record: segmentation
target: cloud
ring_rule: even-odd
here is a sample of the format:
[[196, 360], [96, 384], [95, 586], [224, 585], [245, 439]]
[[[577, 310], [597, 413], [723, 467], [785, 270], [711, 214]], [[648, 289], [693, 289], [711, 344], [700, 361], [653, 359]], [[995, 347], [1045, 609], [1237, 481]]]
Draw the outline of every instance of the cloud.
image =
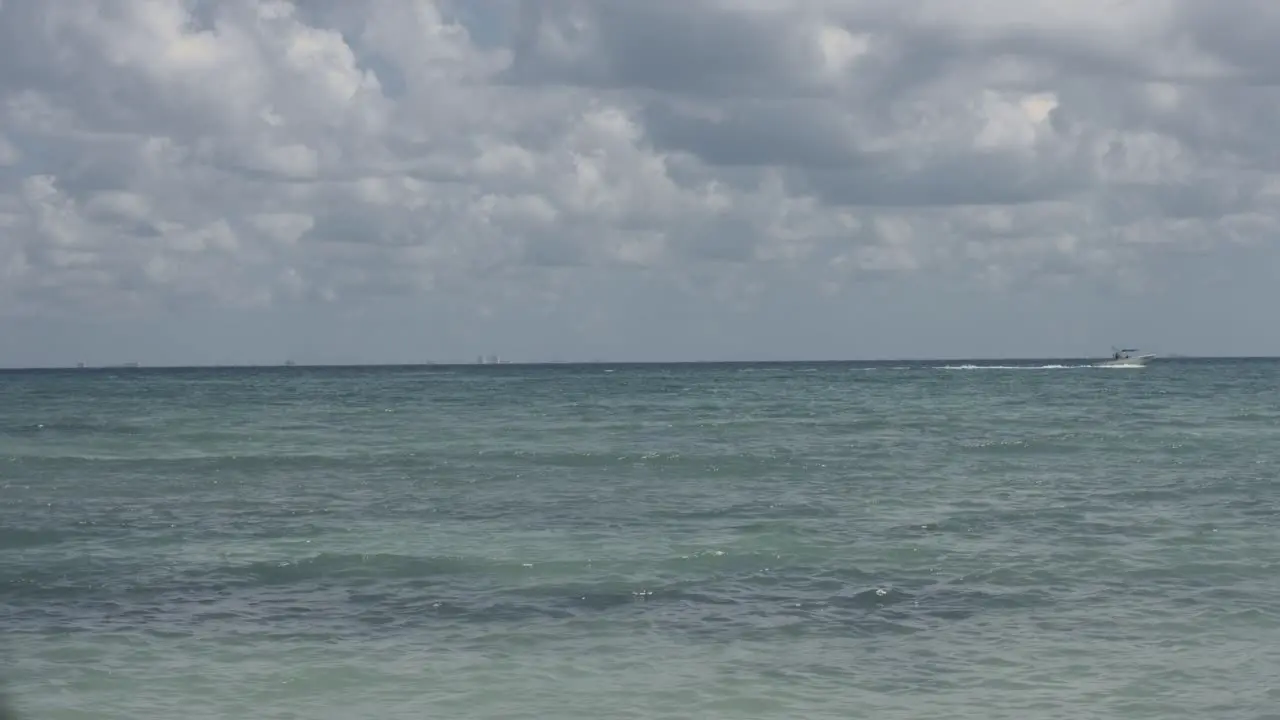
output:
[[944, 277], [990, 287], [1149, 277], [1162, 255], [1274, 246], [1280, 210], [1280, 60], [1273, 40], [1280, 32], [1280, 12], [1266, 0], [984, 1], [918, 0], [493, 0], [408, 0], [368, 4], [234, 0], [184, 2], [6, 0], [0, 7], [0, 314], [131, 312], [182, 305], [249, 308], [352, 302], [368, 297], [459, 297], [499, 282], [512, 297], [569, 297], [608, 274], [645, 273], [708, 303], [731, 303], [797, 279], [825, 298], [833, 288], [882, 279]]

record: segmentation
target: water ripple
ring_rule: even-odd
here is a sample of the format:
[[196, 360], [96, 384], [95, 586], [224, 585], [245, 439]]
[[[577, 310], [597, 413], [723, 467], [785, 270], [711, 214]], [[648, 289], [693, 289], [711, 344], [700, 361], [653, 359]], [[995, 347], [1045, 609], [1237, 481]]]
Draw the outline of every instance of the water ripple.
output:
[[293, 369], [0, 374], [0, 606], [7, 677], [31, 717], [472, 717], [476, 718], [897, 717], [1262, 717], [1279, 699], [1272, 680], [1280, 661], [1280, 581], [1276, 428], [1280, 426], [1280, 363], [1161, 363], [1131, 374], [1043, 366], [1034, 372], [843, 364], [584, 368]]

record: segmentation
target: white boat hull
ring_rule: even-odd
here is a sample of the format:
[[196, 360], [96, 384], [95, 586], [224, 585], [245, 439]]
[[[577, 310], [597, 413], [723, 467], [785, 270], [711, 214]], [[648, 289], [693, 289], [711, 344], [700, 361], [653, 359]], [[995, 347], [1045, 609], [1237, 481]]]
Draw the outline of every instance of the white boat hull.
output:
[[1154, 354], [1144, 354], [1146, 355], [1108, 359], [1094, 364], [1095, 367], [1141, 367], [1146, 365], [1154, 356]]

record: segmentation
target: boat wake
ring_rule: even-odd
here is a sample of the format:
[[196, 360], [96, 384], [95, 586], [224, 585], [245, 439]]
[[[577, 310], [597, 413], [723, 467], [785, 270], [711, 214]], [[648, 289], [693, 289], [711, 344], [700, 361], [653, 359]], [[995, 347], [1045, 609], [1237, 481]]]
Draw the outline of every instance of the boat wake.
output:
[[958, 365], [946, 365], [934, 367], [935, 369], [948, 370], [1054, 370], [1081, 369], [1143, 369], [1142, 365], [1123, 365], [1101, 366], [1093, 364], [1058, 364], [1036, 365], [996, 365], [974, 364], [962, 364]]

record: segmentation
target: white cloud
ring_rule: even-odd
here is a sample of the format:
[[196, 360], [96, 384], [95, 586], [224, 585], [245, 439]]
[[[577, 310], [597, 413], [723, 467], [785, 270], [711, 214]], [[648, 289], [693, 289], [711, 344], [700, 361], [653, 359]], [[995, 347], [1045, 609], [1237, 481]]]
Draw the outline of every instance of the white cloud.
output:
[[833, 0], [681, 3], [634, 0], [494, 2], [480, 18], [458, 0], [295, 4], [281, 0], [196, 2], [6, 0], [0, 10], [0, 313], [127, 312], [173, 304], [267, 308], [388, 296], [461, 300], [473, 284], [500, 281], [510, 297], [557, 298], [596, 286], [591, 274], [644, 271], [713, 305], [802, 279], [819, 299], [850, 283], [936, 277], [985, 286], [1157, 277], [1161, 256], [1274, 245], [1280, 193], [1276, 51], [1280, 12], [1263, 0], [1207, 4], [1194, 0], [1080, 1]]
[[15, 165], [20, 157], [20, 155], [16, 147], [6, 138], [0, 134], [0, 167]]

